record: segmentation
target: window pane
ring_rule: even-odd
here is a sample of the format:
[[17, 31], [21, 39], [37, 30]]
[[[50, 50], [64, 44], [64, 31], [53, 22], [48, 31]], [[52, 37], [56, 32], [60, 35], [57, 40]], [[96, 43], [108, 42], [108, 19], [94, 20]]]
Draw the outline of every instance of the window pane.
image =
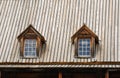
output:
[[31, 55], [35, 56], [35, 52], [34, 51]]
[[84, 53], [83, 51], [83, 55], [86, 55], [85, 51]]
[[90, 48], [87, 48], [87, 51], [90, 51]]
[[79, 48], [80, 53], [82, 50], [82, 48]]
[[33, 44], [34, 49], [36, 46], [36, 44]]
[[27, 39], [26, 38], [25, 43], [28, 43], [30, 41]]
[[28, 47], [28, 44], [25, 44], [26, 47]]
[[32, 51], [36, 51], [36, 49], [32, 48]]
[[88, 46], [90, 46], [89, 42], [87, 45]]
[[25, 51], [28, 51], [28, 48], [25, 48]]
[[29, 51], [32, 51], [32, 48], [29, 48]]
[[83, 48], [84, 53], [86, 50], [86, 48]]
[[90, 55], [90, 52], [87, 52], [87, 55]]
[[82, 55], [82, 52], [80, 52], [79, 55]]
[[79, 45], [80, 46], [82, 46], [81, 42]]
[[28, 52], [25, 52], [25, 56], [29, 55], [28, 54]]

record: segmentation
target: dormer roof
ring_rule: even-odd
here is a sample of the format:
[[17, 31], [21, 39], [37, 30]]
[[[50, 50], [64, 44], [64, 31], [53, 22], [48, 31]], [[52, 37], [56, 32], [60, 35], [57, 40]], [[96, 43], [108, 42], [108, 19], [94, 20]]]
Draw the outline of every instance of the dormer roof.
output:
[[90, 35], [90, 36], [95, 38], [96, 43], [98, 43], [98, 39], [99, 40], [97, 35], [84, 24], [72, 37], [71, 38], [73, 43], [74, 41], [74, 39], [81, 35], [82, 36], [86, 35]]
[[30, 24], [21, 34], [17, 37], [19, 41], [22, 37], [23, 37], [28, 33], [33, 33], [38, 36], [41, 40], [43, 42], [45, 42], [45, 39], [34, 27]]

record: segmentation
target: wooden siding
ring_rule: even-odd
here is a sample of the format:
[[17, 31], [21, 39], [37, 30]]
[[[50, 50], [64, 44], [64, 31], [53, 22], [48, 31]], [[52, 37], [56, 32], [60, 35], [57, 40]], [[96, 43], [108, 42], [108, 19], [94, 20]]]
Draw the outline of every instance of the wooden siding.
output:
[[[94, 62], [96, 58], [97, 62], [119, 62], [120, 60], [120, 8], [120, 1], [118, 0], [0, 0], [0, 63], [5, 62], [13, 62], [23, 63], [27, 62], [28, 63], [49, 62]], [[40, 33], [45, 37], [46, 41], [45, 49], [40, 53], [40, 57], [36, 59], [24, 59], [20, 58], [20, 51], [19, 47], [20, 47], [19, 43], [17, 39], [17, 36], [27, 28], [30, 24], [32, 24], [36, 30]], [[73, 44], [72, 43], [71, 39], [72, 35], [85, 23], [99, 38], [99, 44], [95, 52], [95, 57], [93, 58], [86, 59], [74, 58], [75, 45]], [[120, 67], [119, 65], [91, 65], [94, 67]], [[89, 65], [83, 65], [84, 68], [85, 67], [92, 67]], [[78, 68], [80, 66], [82, 67], [82, 65], [79, 65], [78, 64]], [[77, 65], [73, 65], [75, 68]], [[38, 67], [40, 66], [39, 64]]]

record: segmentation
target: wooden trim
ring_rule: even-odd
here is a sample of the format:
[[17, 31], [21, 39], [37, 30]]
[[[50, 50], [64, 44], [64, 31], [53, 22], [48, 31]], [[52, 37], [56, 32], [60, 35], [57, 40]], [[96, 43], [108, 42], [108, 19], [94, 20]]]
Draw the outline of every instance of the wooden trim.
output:
[[91, 38], [93, 36], [89, 35], [80, 35], [76, 38]]
[[120, 62], [39, 62], [35, 63], [25, 62], [26, 63], [18, 62], [0, 62], [0, 65], [120, 65]]
[[23, 58], [24, 46], [24, 38], [21, 38], [20, 43], [20, 56], [22, 56]]
[[38, 58], [39, 57], [40, 45], [41, 44], [40, 39], [41, 38], [37, 37], [37, 47], [36, 50], [37, 48], [36, 52]]
[[26, 39], [36, 39], [37, 37], [37, 35], [30, 35], [30, 34], [23, 37]]
[[78, 40], [80, 39], [77, 39], [77, 42], [75, 44], [75, 52], [74, 56], [77, 57], [78, 57]]
[[94, 37], [91, 37], [91, 57], [95, 57], [94, 56], [95, 51], [94, 53], [94, 48], [95, 44], [94, 46], [95, 42], [95, 41]]
[[59, 72], [58, 74], [58, 78], [62, 78], [62, 72]]

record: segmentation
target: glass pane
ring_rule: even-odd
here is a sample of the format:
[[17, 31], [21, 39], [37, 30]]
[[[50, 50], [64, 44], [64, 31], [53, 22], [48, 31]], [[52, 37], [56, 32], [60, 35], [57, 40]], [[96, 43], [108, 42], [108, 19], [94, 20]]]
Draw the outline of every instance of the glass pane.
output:
[[32, 46], [33, 48], [32, 44], [29, 44], [30, 49]]
[[25, 51], [28, 51], [28, 48], [25, 48]]
[[29, 43], [32, 43], [32, 40], [29, 40]]
[[90, 52], [87, 52], [87, 55], [90, 55]]
[[80, 39], [80, 43], [82, 43], [82, 39]]
[[79, 48], [79, 51], [82, 51], [82, 48]]
[[90, 51], [90, 48], [87, 48], [87, 51]]
[[79, 46], [82, 46], [82, 44], [79, 44]]
[[84, 53], [86, 50], [86, 48], [83, 48]]
[[33, 44], [34, 49], [36, 46], [36, 44]]
[[32, 51], [36, 51], [36, 49], [34, 48], [32, 48]]
[[33, 52], [32, 55], [35, 56], [35, 52]]
[[80, 52], [79, 55], [82, 55], [82, 52]]
[[29, 55], [28, 54], [28, 52], [25, 52], [25, 56]]
[[27, 39], [26, 38], [25, 43], [28, 43], [30, 41]]
[[32, 50], [32, 48], [29, 48], [30, 53]]
[[87, 46], [90, 46], [90, 43], [88, 43]]
[[90, 39], [87, 39], [87, 42], [90, 42]]
[[33, 40], [33, 43], [36, 43], [36, 40]]
[[86, 55], [85, 51], [84, 53], [83, 51], [83, 55]]
[[28, 47], [28, 44], [25, 44], [25, 47]]

